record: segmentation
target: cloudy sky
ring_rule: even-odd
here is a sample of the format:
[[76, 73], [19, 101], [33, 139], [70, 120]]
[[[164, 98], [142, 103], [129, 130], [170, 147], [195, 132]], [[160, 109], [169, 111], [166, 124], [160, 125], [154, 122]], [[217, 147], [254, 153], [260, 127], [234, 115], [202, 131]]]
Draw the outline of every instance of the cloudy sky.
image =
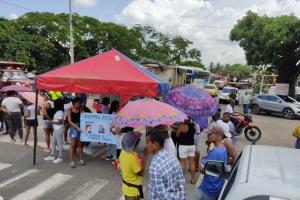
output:
[[[231, 29], [237, 22], [237, 20], [242, 18], [249, 9], [263, 15], [276, 16], [284, 14], [293, 14], [300, 17], [300, 1], [296, 0], [73, 0], [74, 4], [74, 11], [82, 15], [86, 15], [94, 17], [104, 21], [110, 21], [123, 24], [130, 26], [137, 24], [148, 25], [153, 26], [160, 31], [172, 35], [180, 35], [194, 42], [194, 46], [200, 49], [202, 53], [202, 60], [207, 66], [210, 62], [231, 63], [245, 63], [244, 52], [239, 47], [237, 43], [229, 41], [229, 33]], [[63, 12], [68, 12], [68, 0], [0, 0], [0, 15], [13, 19], [29, 11], [45, 11], [58, 13]]]

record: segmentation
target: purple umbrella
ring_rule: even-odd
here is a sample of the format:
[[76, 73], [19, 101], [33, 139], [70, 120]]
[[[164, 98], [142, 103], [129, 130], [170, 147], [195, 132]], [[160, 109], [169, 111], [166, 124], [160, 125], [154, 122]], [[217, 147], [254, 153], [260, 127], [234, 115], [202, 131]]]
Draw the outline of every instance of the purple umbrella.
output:
[[6, 86], [2, 87], [0, 91], [3, 92], [13, 91], [18, 92], [28, 92], [32, 91], [32, 88], [27, 87], [23, 86], [15, 85], [8, 85], [10, 86]]
[[[192, 85], [186, 85], [188, 86], [179, 87], [169, 92], [164, 98], [164, 102], [165, 102], [171, 105], [180, 110], [188, 115], [193, 119], [198, 119], [199, 121], [199, 117], [203, 117], [211, 116], [215, 114], [215, 113], [219, 107], [219, 103], [207, 92], [204, 90]], [[203, 118], [200, 120], [202, 121], [204, 119]]]

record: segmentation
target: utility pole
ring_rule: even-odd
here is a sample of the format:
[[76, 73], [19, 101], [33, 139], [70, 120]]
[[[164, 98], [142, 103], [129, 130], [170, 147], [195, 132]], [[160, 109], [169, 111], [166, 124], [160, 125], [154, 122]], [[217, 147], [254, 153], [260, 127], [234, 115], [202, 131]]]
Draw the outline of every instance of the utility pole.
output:
[[74, 62], [74, 48], [73, 33], [72, 18], [72, 0], [69, 0], [69, 24], [70, 28], [69, 26], [70, 32], [70, 52], [71, 64], [75, 63]]
[[261, 75], [261, 79], [260, 90], [260, 94], [264, 93], [263, 92], [264, 76], [263, 72]]

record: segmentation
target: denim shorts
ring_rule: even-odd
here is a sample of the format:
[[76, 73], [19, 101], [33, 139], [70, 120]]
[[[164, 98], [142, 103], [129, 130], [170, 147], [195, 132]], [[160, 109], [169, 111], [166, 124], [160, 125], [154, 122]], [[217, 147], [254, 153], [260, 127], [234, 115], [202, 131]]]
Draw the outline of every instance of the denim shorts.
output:
[[80, 132], [76, 129], [73, 127], [71, 127], [70, 130], [69, 134], [70, 138], [76, 138], [80, 139]]
[[44, 120], [43, 128], [46, 129], [53, 129], [53, 128], [52, 124], [49, 124], [49, 120]]

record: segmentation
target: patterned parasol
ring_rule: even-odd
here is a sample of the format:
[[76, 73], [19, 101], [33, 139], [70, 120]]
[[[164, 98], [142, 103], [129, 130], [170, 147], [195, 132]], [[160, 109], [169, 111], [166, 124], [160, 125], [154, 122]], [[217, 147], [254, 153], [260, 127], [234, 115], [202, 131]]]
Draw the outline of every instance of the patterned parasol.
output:
[[175, 122], [179, 122], [183, 121], [187, 119], [187, 115], [173, 107], [168, 104], [151, 99], [142, 99], [140, 100], [132, 101], [126, 104], [123, 109], [119, 112], [113, 121], [111, 125], [116, 125], [121, 128], [127, 127], [131, 127], [136, 128], [143, 126], [156, 126], [161, 124], [168, 125], [174, 124]]
[[193, 119], [198, 118], [201, 116], [204, 117], [211, 116], [216, 112], [219, 107], [219, 103], [207, 92], [204, 90], [192, 85], [186, 85], [188, 86], [179, 87], [169, 92], [164, 98], [164, 102], [165, 102], [171, 105], [185, 113]]

